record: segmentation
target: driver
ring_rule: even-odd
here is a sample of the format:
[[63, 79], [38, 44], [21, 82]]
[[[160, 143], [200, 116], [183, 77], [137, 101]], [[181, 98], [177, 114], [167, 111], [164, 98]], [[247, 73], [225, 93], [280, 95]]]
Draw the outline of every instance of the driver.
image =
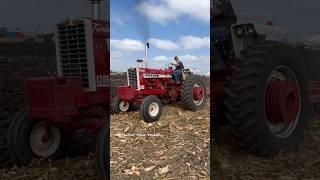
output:
[[176, 84], [181, 84], [181, 82], [180, 78], [182, 75], [182, 70], [184, 69], [184, 65], [183, 64], [180, 60], [178, 56], [175, 56], [174, 59], [176, 63], [171, 63], [171, 65], [175, 66], [175, 69], [172, 76], [173, 76], [173, 78], [176, 82]]
[[223, 65], [223, 61], [220, 53], [217, 49], [216, 44], [216, 42], [221, 41], [231, 41], [230, 38], [230, 27], [237, 22], [237, 17], [235, 13], [231, 3], [230, 0], [211, 0], [212, 4], [213, 2], [211, 14], [213, 22], [212, 25], [212, 31], [213, 45], [213, 56], [215, 60], [218, 64]]

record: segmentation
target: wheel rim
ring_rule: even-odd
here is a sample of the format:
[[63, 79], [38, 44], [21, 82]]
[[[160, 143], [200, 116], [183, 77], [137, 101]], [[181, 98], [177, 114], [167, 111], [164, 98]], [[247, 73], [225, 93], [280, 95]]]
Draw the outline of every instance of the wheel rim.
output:
[[154, 117], [157, 116], [160, 110], [160, 108], [158, 104], [159, 103], [154, 102], [150, 104], [149, 108], [149, 112], [150, 116]]
[[122, 100], [121, 100], [119, 104], [119, 108], [121, 112], [125, 112], [128, 111], [130, 104], [129, 106], [129, 102]]
[[47, 124], [44, 122], [40, 122], [42, 123], [39, 123], [35, 126], [33, 128], [30, 135], [30, 145], [33, 152], [37, 155], [41, 157], [48, 157], [54, 154], [58, 149], [60, 145], [61, 141], [61, 136], [60, 131], [58, 128], [54, 127], [47, 127]]
[[291, 135], [295, 129], [298, 123], [300, 117], [301, 109], [301, 101], [300, 86], [298, 81], [293, 71], [289, 67], [285, 66], [278, 66], [272, 71], [268, 79], [265, 91], [265, 118], [267, 119], [267, 123], [272, 133], [276, 136], [280, 138], [285, 138]]
[[201, 105], [203, 103], [204, 99], [204, 90], [199, 83], [196, 83], [193, 88], [193, 100], [196, 105]]

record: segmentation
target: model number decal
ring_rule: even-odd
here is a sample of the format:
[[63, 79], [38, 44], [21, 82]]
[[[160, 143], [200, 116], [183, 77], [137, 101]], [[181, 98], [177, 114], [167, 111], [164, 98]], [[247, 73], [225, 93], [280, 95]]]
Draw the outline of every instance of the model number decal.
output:
[[96, 78], [96, 83], [97, 87], [108, 87], [110, 84], [110, 80], [108, 75], [97, 75]]

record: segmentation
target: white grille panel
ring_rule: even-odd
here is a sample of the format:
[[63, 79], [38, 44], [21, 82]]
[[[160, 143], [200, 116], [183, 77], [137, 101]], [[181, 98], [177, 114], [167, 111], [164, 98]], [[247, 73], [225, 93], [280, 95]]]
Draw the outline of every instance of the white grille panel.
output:
[[135, 68], [129, 68], [127, 74], [128, 72], [128, 80], [129, 86], [131, 86], [137, 88], [138, 81], [137, 78], [138, 78], [137, 75], [137, 69]]
[[63, 76], [81, 76], [83, 83], [83, 87], [89, 88], [88, 65], [88, 58], [87, 53], [86, 40], [85, 25], [83, 21], [78, 21], [71, 24], [59, 24], [57, 28], [58, 28], [58, 44], [60, 60], [61, 72]]

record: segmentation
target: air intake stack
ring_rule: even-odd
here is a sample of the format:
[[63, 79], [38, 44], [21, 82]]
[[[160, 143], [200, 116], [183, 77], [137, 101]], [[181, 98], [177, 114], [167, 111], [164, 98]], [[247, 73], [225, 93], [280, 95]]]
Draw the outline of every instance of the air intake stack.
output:
[[95, 20], [101, 20], [101, 1], [104, 1], [102, 0], [89, 0], [91, 3], [91, 18]]

